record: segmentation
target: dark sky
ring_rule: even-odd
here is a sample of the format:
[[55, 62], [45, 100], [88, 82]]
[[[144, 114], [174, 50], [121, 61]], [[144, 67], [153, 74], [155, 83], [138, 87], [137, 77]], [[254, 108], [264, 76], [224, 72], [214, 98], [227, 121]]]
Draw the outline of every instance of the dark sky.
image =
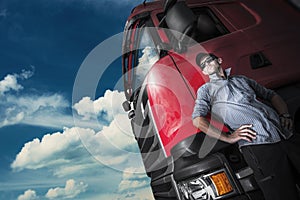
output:
[[[143, 167], [139, 159], [135, 165], [129, 163], [127, 154], [112, 151], [110, 146], [101, 141], [102, 149], [96, 152], [90, 150], [83, 138], [93, 142], [93, 138], [100, 138], [108, 132], [116, 135], [120, 131], [113, 121], [111, 113], [123, 117], [118, 106], [123, 96], [122, 91], [115, 91], [115, 84], [121, 77], [121, 63], [119, 57], [109, 66], [98, 66], [106, 68], [106, 72], [101, 78], [101, 87], [97, 87], [95, 99], [87, 96], [75, 114], [84, 118], [83, 126], [90, 129], [81, 130], [74, 123], [72, 113], [76, 102], [72, 102], [72, 94], [75, 79], [80, 67], [94, 48], [115, 35], [122, 33], [127, 17], [134, 6], [142, 2], [141, 0], [112, 1], [104, 0], [31, 0], [27, 1], [13, 0], [1, 0], [0, 5], [0, 116], [0, 174], [0, 199], [17, 199], [21, 200], [38, 199], [118, 199], [152, 199], [149, 187], [149, 179], [142, 173]], [[97, 99], [94, 103], [97, 107], [99, 115], [97, 119], [99, 126], [94, 126], [93, 122], [89, 122], [90, 112], [87, 107]], [[124, 144], [120, 141], [118, 148], [132, 149], [136, 151], [135, 143]], [[134, 165], [130, 172], [140, 172], [125, 175], [124, 170], [129, 168]], [[133, 182], [135, 187], [128, 188]], [[120, 45], [113, 47], [122, 49]], [[80, 137], [74, 132], [79, 132]], [[111, 101], [113, 106], [109, 107]], [[87, 76], [86, 81], [90, 82]]]

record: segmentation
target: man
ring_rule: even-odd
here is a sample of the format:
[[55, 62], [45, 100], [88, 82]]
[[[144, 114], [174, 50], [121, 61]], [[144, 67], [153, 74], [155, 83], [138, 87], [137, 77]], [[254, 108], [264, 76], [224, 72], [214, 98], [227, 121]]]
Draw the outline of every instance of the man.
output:
[[[299, 199], [295, 181], [296, 172], [300, 175], [300, 140], [298, 135], [292, 133], [293, 123], [286, 104], [278, 94], [260, 85], [255, 81], [244, 76], [229, 76], [229, 69], [224, 71], [221, 66], [222, 59], [213, 54], [199, 53], [195, 59], [204, 74], [209, 76], [210, 81], [199, 88], [197, 94], [193, 115], [193, 124], [208, 135], [219, 139], [228, 143], [235, 143], [237, 142], [246, 161], [250, 167], [254, 170], [254, 174], [257, 181], [262, 190], [266, 200], [293, 200]], [[229, 134], [221, 131], [210, 124], [206, 117], [208, 113], [214, 118], [227, 125], [233, 131]], [[272, 105], [268, 106], [260, 100], [267, 101]]]

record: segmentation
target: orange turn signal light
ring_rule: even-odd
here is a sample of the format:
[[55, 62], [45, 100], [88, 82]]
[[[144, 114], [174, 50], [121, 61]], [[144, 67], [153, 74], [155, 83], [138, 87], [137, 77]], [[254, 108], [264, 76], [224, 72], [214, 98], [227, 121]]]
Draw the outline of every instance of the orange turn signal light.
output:
[[225, 172], [221, 172], [210, 176], [210, 177], [214, 184], [217, 190], [219, 196], [224, 195], [233, 191], [233, 188]]

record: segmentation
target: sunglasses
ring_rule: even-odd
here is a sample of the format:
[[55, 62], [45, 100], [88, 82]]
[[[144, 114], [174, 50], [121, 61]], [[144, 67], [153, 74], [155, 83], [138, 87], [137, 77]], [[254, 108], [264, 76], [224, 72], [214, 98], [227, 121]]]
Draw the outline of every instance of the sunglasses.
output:
[[200, 66], [203, 70], [206, 66], [206, 64], [211, 62], [219, 58], [213, 55], [211, 55], [209, 56], [205, 59], [205, 62], [204, 60], [201, 64], [200, 62]]

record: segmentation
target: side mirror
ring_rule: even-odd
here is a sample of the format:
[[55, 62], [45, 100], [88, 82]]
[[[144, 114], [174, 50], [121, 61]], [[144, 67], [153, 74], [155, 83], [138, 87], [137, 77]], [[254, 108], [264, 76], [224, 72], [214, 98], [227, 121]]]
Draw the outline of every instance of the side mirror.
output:
[[129, 102], [128, 101], [124, 101], [122, 104], [122, 106], [125, 112], [127, 112], [131, 110], [131, 106]]

